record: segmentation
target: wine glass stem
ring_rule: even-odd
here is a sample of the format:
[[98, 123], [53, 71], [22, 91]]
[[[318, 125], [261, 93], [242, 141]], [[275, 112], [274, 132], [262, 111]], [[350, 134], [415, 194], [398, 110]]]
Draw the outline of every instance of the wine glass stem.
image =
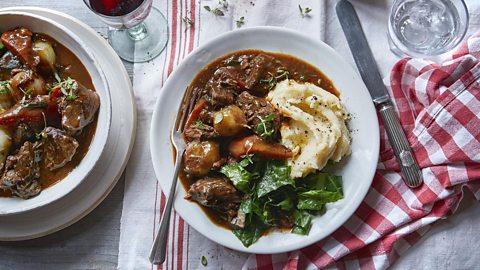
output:
[[144, 23], [141, 23], [129, 29], [128, 30], [128, 36], [133, 40], [138, 41], [144, 39], [147, 35], [147, 29]]

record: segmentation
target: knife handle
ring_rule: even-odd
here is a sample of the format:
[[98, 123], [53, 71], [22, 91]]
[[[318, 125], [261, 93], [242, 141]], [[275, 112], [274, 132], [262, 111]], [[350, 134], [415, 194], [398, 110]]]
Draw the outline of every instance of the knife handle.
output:
[[423, 183], [422, 174], [418, 164], [413, 154], [410, 146], [403, 130], [400, 124], [400, 122], [394, 110], [393, 106], [390, 102], [386, 102], [380, 104], [378, 109], [382, 118], [389, 140], [401, 169], [402, 175], [403, 173], [405, 183], [412, 188], [419, 187]]

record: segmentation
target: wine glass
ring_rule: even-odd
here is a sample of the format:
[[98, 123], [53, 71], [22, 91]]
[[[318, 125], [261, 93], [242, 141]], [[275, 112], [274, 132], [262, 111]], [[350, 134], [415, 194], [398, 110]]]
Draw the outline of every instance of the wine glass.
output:
[[84, 0], [85, 4], [107, 24], [111, 27], [108, 32], [108, 39], [110, 44], [121, 58], [130, 62], [146, 62], [158, 56], [164, 49], [168, 40], [168, 28], [167, 21], [162, 13], [152, 5], [153, 0]]

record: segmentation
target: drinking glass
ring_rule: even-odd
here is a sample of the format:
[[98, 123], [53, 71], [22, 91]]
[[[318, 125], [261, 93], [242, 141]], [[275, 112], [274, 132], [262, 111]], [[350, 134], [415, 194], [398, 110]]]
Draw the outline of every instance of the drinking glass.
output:
[[464, 37], [468, 27], [469, 17], [467, 8], [463, 0], [396, 0], [393, 5], [389, 18], [388, 27], [388, 36], [390, 48], [393, 52], [400, 56], [425, 57], [440, 55], [452, 49], [458, 45]]
[[146, 62], [158, 56], [164, 49], [168, 40], [168, 28], [167, 21], [163, 15], [159, 10], [152, 6], [152, 0], [84, 0], [85, 4], [108, 25], [110, 26], [108, 33], [108, 39], [110, 44], [121, 58], [130, 62]]

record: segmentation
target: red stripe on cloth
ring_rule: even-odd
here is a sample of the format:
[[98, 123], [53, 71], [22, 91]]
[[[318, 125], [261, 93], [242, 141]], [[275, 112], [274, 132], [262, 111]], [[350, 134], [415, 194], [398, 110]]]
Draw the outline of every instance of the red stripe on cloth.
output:
[[187, 247], [186, 262], [186, 269], [188, 270], [189, 266], [188, 261], [189, 263], [189, 242], [190, 230], [190, 226], [187, 225]]
[[[193, 23], [194, 21], [194, 27], [191, 27], [189, 30], [190, 38], [189, 43], [188, 52], [191, 52], [193, 49], [195, 33], [196, 15], [196, 5], [195, 0], [190, 0], [190, 18]], [[192, 11], [193, 9], [193, 13]]]
[[258, 254], [254, 256], [256, 256], [257, 270], [273, 270], [273, 268], [272, 255], [264, 255]]
[[184, 220], [180, 217], [179, 216], [178, 235], [178, 240], [177, 247], [178, 245], [177, 262], [177, 268], [175, 269], [183, 269], [182, 265], [183, 261], [183, 257], [184, 249], [183, 251], [184, 232]]
[[[172, 32], [171, 30], [172, 36], [171, 35], [172, 44], [171, 49], [170, 51], [171, 59], [175, 59], [176, 55], [177, 37], [177, 19], [178, 13], [177, 15], [178, 10], [178, 6], [177, 1], [172, 1], [172, 23], [171, 21], [172, 27]], [[169, 62], [167, 73], [170, 75], [173, 69], [174, 64], [175, 60]]]
[[[170, 242], [170, 249], [167, 245], [167, 251], [171, 249], [172, 256], [171, 257], [170, 265], [170, 269], [176, 269], [174, 268], [175, 252], [175, 240], [176, 218], [177, 216], [175, 212], [173, 212], [173, 217], [172, 227], [170, 228], [171, 236], [169, 240]], [[168, 262], [167, 265], [169, 265]]]

